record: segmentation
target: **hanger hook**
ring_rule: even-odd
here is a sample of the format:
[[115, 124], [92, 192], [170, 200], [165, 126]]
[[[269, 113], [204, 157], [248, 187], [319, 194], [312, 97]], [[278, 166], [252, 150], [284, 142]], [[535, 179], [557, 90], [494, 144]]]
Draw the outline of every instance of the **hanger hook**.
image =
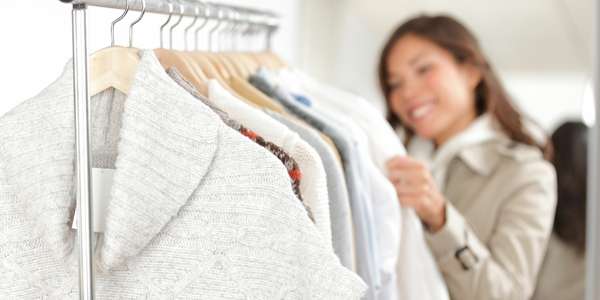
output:
[[266, 41], [265, 42], [265, 51], [271, 51], [272, 49], [272, 41], [274, 33], [277, 31], [278, 27], [277, 25], [278, 23], [273, 16], [264, 14], [266, 15], [263, 16], [265, 21], [263, 25], [266, 29], [265, 36]]
[[240, 30], [240, 28], [243, 28], [243, 16], [241, 12], [237, 10], [234, 14], [234, 21], [231, 32], [232, 36], [232, 50], [234, 51], [238, 51], [238, 42]]
[[115, 45], [115, 25], [123, 19], [127, 14], [129, 10], [129, 1], [127, 0], [125, 0], [126, 4], [126, 7], [122, 15], [121, 15], [111, 23], [111, 47], [114, 47]]
[[199, 6], [198, 4], [194, 6], [194, 17], [193, 22], [184, 29], [184, 47], [187, 52], [189, 50], [188, 45], [188, 33], [191, 28], [196, 24], [200, 13]]
[[167, 0], [169, 10], [169, 14], [167, 19], [165, 23], [161, 25], [160, 30], [160, 48], [163, 48], [164, 50], [163, 35], [163, 31], [164, 29], [168, 24], [171, 21], [174, 9], [174, 8], [173, 4], [171, 0]]
[[255, 44], [256, 46], [256, 37], [260, 32], [262, 18], [262, 16], [255, 13], [254, 13], [249, 16], [248, 21], [249, 26], [248, 27], [244, 34], [244, 35], [249, 36], [250, 40], [250, 45], [253, 46], [252, 48], [256, 49]]
[[237, 27], [238, 22], [237, 21], [238, 15], [239, 13], [234, 9], [228, 9], [230, 14], [229, 15], [228, 21], [230, 21], [230, 25], [226, 27], [223, 31], [223, 37], [225, 37], [226, 42], [227, 40], [227, 36], [229, 36], [229, 50], [234, 50], [235, 46], [235, 30]]
[[218, 41], [219, 49], [217, 50], [225, 50], [226, 46], [226, 39], [223, 38], [226, 37], [226, 36], [229, 30], [231, 18], [232, 9], [225, 7], [223, 9], [222, 7], [223, 15], [223, 25], [225, 26], [221, 26], [216, 32], [216, 40]]
[[146, 11], [146, 0], [142, 0], [142, 11], [140, 15], [129, 27], [129, 47], [132, 47], [133, 45], [133, 27], [142, 20], [143, 17]]
[[245, 41], [244, 40], [245, 34], [249, 26], [249, 21], [248, 16], [250, 15], [246, 12], [242, 13], [240, 13], [240, 21], [241, 27], [240, 25], [236, 34], [238, 35], [237, 37], [241, 42], [242, 46], [243, 45]]
[[248, 45], [248, 49], [252, 50], [252, 35], [254, 31], [254, 20], [255, 16], [252, 13], [248, 12], [244, 20], [246, 24], [246, 26], [244, 30], [242, 30], [241, 34], [242, 40], [245, 40], [247, 45]]
[[253, 33], [254, 17], [255, 16], [249, 13], [248, 13], [244, 19], [244, 21], [247, 25], [245, 29], [242, 32], [242, 36], [246, 36]]
[[219, 7], [216, 8], [217, 12], [217, 22], [213, 28], [209, 31], [209, 50], [211, 51], [215, 51], [216, 49], [213, 38], [214, 34], [223, 22], [223, 10]]
[[269, 49], [267, 50], [271, 51], [273, 46], [273, 40], [274, 34], [278, 31], [280, 27], [280, 21], [277, 16], [276, 18], [275, 16], [271, 18], [271, 24], [269, 34], [269, 46], [268, 44]]
[[194, 34], [195, 40], [195, 47], [194, 47], [196, 51], [199, 50], [199, 32], [208, 24], [210, 13], [210, 7], [203, 1], [199, 0], [196, 2], [199, 2], [204, 8], [204, 12], [203, 14], [204, 18], [202, 22], [199, 27], [195, 30]]
[[173, 34], [174, 28], [178, 26], [181, 22], [183, 18], [185, 9], [184, 5], [179, 1], [178, 0], [179, 10], [179, 18], [169, 29], [170, 36], [169, 37], [169, 48], [172, 49], [173, 49]]

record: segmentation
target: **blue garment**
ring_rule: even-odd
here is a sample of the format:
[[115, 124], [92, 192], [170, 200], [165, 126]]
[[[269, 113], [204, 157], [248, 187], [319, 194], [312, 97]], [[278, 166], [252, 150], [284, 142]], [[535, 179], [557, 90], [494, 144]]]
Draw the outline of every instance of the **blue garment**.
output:
[[307, 97], [303, 95], [297, 94], [292, 94], [292, 95], [295, 100], [308, 107], [311, 107], [312, 105], [312, 101]]
[[370, 194], [368, 188], [365, 184], [369, 181], [361, 178], [366, 168], [360, 162], [357, 146], [351, 137], [340, 127], [327, 121], [324, 117], [317, 112], [297, 102], [290, 93], [281, 87], [276, 87], [265, 78], [259, 75], [253, 75], [249, 78], [250, 83], [267, 95], [278, 101], [289, 111], [302, 119], [318, 130], [329, 136], [336, 145], [343, 161], [350, 201], [352, 214], [355, 230], [357, 265], [357, 272], [369, 287], [365, 299], [375, 300], [377, 291], [381, 284], [381, 279], [378, 272], [378, 244], [376, 240], [377, 236], [374, 226], [375, 222], [372, 212]]

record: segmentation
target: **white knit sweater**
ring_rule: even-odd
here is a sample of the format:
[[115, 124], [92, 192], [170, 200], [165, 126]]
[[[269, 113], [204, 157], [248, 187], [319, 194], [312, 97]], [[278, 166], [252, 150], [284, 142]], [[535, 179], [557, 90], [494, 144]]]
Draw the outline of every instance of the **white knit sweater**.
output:
[[215, 80], [210, 80], [208, 84], [209, 90], [209, 98], [216, 106], [225, 111], [233, 118], [239, 121], [245, 126], [261, 135], [265, 139], [278, 145], [292, 157], [296, 160], [302, 173], [302, 178], [300, 182], [300, 189], [306, 204], [312, 211], [317, 228], [332, 247], [331, 220], [327, 187], [327, 180], [323, 163], [318, 153], [295, 132], [271, 117], [267, 113], [244, 102], [227, 91]]
[[[275, 157], [222, 124], [214, 114], [168, 78], [152, 52], [144, 52], [128, 99], [114, 91], [108, 91], [92, 99], [93, 144], [94, 166], [116, 168], [104, 233], [97, 236], [96, 257], [96, 294], [98, 299], [201, 299], [358, 299], [366, 287], [356, 275], [342, 267], [329, 246], [309, 219], [291, 190], [286, 172]], [[21, 104], [0, 119], [0, 298], [63, 299], [78, 297], [77, 255], [74, 231], [70, 229], [74, 211], [74, 143], [71, 66], [67, 66], [63, 75], [39, 95]]]

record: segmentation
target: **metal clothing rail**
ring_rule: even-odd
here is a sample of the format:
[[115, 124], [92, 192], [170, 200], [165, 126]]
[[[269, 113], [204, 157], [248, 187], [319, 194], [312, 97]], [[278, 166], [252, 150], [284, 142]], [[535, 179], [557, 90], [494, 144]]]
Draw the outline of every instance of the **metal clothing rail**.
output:
[[[224, 4], [207, 3], [202, 1], [184, 0], [173, 0], [170, 2], [178, 8], [174, 14], [192, 17], [197, 16], [196, 9], [198, 6], [207, 5], [215, 9], [229, 10], [239, 12], [246, 14], [254, 14], [269, 18], [263, 23], [266, 25], [278, 25], [274, 22], [280, 17], [276, 13], [269, 11], [235, 6]], [[93, 6], [125, 10], [127, 4], [125, 0], [60, 0], [63, 2], [77, 4], [85, 4], [89, 6]], [[169, 15], [169, 1], [161, 0], [146, 0], [146, 6], [145, 11], [150, 13], [163, 14]], [[142, 1], [138, 0], [130, 0], [128, 5], [130, 10], [142, 11]], [[214, 15], [204, 16], [203, 18], [213, 19], [213, 20], [218, 18]], [[179, 13], [179, 6], [183, 6], [183, 13]]]
[[[145, 9], [143, 9], [142, 1], [131, 0], [129, 4], [124, 0], [59, 0], [65, 3], [73, 3], [72, 20], [73, 63], [74, 73], [73, 79], [74, 87], [76, 154], [76, 197], [79, 210], [78, 220], [79, 262], [80, 299], [90, 300], [94, 298], [94, 273], [92, 239], [92, 188], [91, 184], [89, 114], [90, 116], [88, 85], [88, 62], [86, 9], [88, 5], [107, 8], [124, 9], [128, 6], [130, 10], [142, 11], [167, 15], [173, 14], [193, 17], [197, 17], [198, 6], [208, 6], [216, 11], [223, 10], [245, 14], [250, 16], [245, 22], [267, 27], [268, 47], [273, 33], [278, 27], [279, 16], [272, 12], [227, 5], [185, 0], [171, 2], [183, 9], [173, 13], [168, 1], [160, 0], [145, 0]], [[217, 16], [204, 14], [199, 17], [216, 20], [220, 16]]]

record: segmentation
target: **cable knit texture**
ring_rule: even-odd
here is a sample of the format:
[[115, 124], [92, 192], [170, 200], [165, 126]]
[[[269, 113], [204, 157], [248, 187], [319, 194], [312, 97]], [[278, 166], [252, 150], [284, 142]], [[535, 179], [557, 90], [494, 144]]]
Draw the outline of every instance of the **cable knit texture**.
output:
[[[285, 168], [270, 153], [224, 125], [213, 112], [174, 83], [164, 72], [152, 52], [144, 52], [128, 98], [112, 90], [93, 98], [93, 143], [104, 140], [107, 145], [93, 145], [94, 155], [104, 149], [104, 159], [93, 160], [94, 166], [115, 167], [115, 173], [104, 233], [96, 235], [96, 298], [104, 299], [359, 299], [366, 287], [356, 275], [342, 267], [329, 246], [309, 219], [291, 190]], [[77, 247], [74, 243], [76, 232], [70, 229], [75, 208], [74, 191], [74, 156], [72, 66], [67, 66], [61, 78], [37, 96], [21, 104], [0, 119], [0, 298], [51, 299], [78, 299]], [[97, 111], [109, 114], [98, 118]]]
[[307, 126], [303, 126], [275, 112], [269, 112], [269, 115], [296, 132], [319, 153], [323, 161], [327, 177], [327, 182], [330, 204], [330, 210], [332, 230], [332, 239], [334, 250], [337, 255], [344, 266], [352, 270], [356, 270], [355, 244], [354, 239], [352, 217], [346, 180], [344, 176], [342, 166], [337, 160], [333, 151], [321, 138], [315, 130]]
[[267, 141], [255, 132], [247, 128], [234, 119], [230, 118], [228, 114], [214, 105], [205, 97], [201, 95], [193, 85], [183, 78], [176, 68], [169, 68], [167, 73], [174, 81], [197, 99], [203, 103], [219, 116], [222, 121], [229, 127], [234, 129], [261, 146], [268, 150], [280, 160], [286, 168], [288, 172], [294, 193], [303, 204], [310, 218], [314, 221], [314, 218], [310, 209], [304, 202], [300, 189], [300, 184], [302, 176], [302, 173], [298, 164], [290, 155], [278, 146], [271, 142]]
[[299, 165], [303, 175], [303, 179], [300, 183], [300, 189], [304, 200], [310, 209], [314, 218], [316, 226], [332, 248], [331, 227], [331, 220], [329, 210], [329, 202], [326, 175], [322, 161], [317, 152], [294, 132], [265, 113], [261, 110], [251, 106], [232, 95], [215, 80], [210, 80], [208, 84], [209, 90], [209, 100], [232, 117], [263, 137], [279, 146], [293, 157]]

